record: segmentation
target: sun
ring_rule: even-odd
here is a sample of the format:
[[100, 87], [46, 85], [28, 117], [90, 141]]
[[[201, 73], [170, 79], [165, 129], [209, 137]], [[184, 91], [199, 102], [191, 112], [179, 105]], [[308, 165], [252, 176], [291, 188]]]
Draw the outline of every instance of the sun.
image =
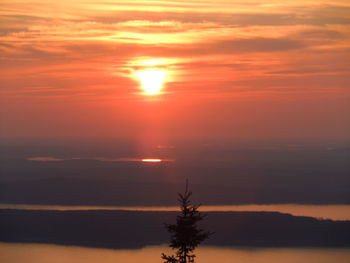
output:
[[150, 95], [155, 95], [159, 94], [162, 88], [166, 78], [166, 73], [164, 70], [160, 69], [153, 68], [151, 69], [147, 69], [139, 71], [138, 70], [135, 74], [136, 78], [140, 81], [142, 89], [145, 91], [145, 94]]

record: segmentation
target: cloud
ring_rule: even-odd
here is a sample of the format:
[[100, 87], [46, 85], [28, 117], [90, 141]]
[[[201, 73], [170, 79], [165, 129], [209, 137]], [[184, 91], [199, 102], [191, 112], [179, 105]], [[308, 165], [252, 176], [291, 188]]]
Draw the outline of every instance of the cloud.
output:
[[[272, 84], [278, 75], [296, 75], [339, 74], [338, 76], [350, 71], [349, 67], [342, 59], [349, 53], [345, 50], [350, 38], [350, 34], [348, 26], [350, 22], [349, 7], [343, 3], [316, 4], [310, 5], [304, 1], [278, 3], [225, 1], [220, 4], [210, 1], [185, 2], [185, 1], [137, 3], [127, 1], [95, 3], [70, 3], [68, 7], [66, 2], [36, 4], [29, 2], [20, 4], [6, 0], [0, 13], [4, 22], [0, 27], [3, 38], [0, 44], [2, 76], [0, 78], [6, 96], [58, 97], [77, 96], [90, 99], [122, 98], [137, 91], [138, 85], [132, 77], [132, 73], [138, 67], [134, 62], [144, 58], [172, 58], [172, 62], [163, 66], [175, 76], [167, 85], [175, 91], [190, 90], [204, 94], [222, 89], [226, 92], [241, 90], [256, 90], [259, 85], [255, 83], [261, 79]], [[232, 90], [232, 83], [238, 86]], [[287, 85], [293, 86], [294, 80]], [[52, 13], [56, 9], [63, 11]]]
[[121, 158], [107, 158], [103, 157], [97, 158], [76, 158], [78, 157], [72, 158], [68, 158], [62, 159], [64, 158], [48, 157], [27, 157], [26, 160], [38, 162], [60, 162], [65, 161], [86, 160], [92, 160], [104, 162], [134, 162], [145, 163], [149, 163], [174, 162], [175, 160], [176, 159], [162, 158], [133, 158], [129, 157]]
[[231, 53], [252, 52], [265, 52], [286, 51], [290, 50], [299, 49], [305, 47], [305, 44], [299, 40], [295, 40], [286, 38], [269, 38], [257, 37], [259, 38], [236, 39], [219, 41], [213, 44], [211, 49], [209, 45], [209, 50], [215, 50], [215, 52], [226, 53]]
[[104, 162], [134, 162], [151, 163], [170, 162], [174, 162], [175, 160], [176, 159], [160, 158], [96, 158], [95, 160], [101, 161]]
[[339, 31], [322, 28], [313, 28], [315, 29], [311, 29], [298, 32], [298, 34], [299, 36], [304, 38], [319, 39], [332, 40], [336, 40], [341, 39], [345, 37], [343, 33], [339, 32]]

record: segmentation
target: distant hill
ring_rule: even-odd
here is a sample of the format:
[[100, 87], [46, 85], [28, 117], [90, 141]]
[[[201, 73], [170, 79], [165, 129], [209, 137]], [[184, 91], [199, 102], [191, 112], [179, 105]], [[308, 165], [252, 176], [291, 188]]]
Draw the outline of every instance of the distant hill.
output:
[[[0, 203], [21, 204], [97, 205], [104, 205], [121, 206], [177, 205], [175, 196], [179, 190], [183, 189], [185, 179], [176, 183], [163, 181], [167, 171], [166, 167], [154, 167], [118, 170], [115, 176], [104, 175], [102, 171], [100, 176], [86, 176], [79, 175], [34, 179], [15, 182], [0, 182]], [[313, 181], [314, 187], [303, 185], [290, 187], [286, 186], [273, 186], [274, 179], [254, 179], [250, 185], [241, 186], [231, 183], [216, 185], [216, 183], [191, 183], [191, 188], [195, 194], [193, 202], [201, 202], [207, 205], [224, 204], [266, 204], [287, 203], [310, 204], [350, 204], [350, 190], [345, 183], [340, 190], [338, 187], [329, 187], [325, 184], [320, 186]], [[142, 181], [124, 181], [119, 178], [120, 174], [133, 178], [142, 175], [146, 178]], [[163, 172], [164, 176], [159, 182], [147, 181], [149, 177], [156, 176], [162, 177]], [[193, 169], [192, 174], [198, 173], [202, 175], [206, 174]], [[213, 171], [211, 176], [215, 175], [218, 171]], [[268, 181], [259, 183], [253, 181]], [[233, 176], [226, 173], [227, 177]]]
[[[174, 222], [177, 212], [109, 211], [38, 211], [3, 209], [0, 213], [0, 241], [7, 242], [24, 242], [47, 243], [112, 248], [138, 248], [150, 245], [167, 244], [170, 238], [164, 228], [164, 222]], [[208, 212], [203, 224], [205, 228], [216, 233], [207, 241], [206, 245], [229, 246], [272, 246], [276, 247], [301, 246], [342, 247], [350, 247], [350, 221], [342, 221], [322, 220], [309, 217], [303, 217], [273, 212]]]

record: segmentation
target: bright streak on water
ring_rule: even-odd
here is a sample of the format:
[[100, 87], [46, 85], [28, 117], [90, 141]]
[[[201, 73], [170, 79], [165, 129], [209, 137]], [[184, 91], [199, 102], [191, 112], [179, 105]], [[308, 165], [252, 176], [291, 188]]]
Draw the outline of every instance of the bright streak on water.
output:
[[142, 162], [153, 162], [157, 163], [158, 162], [162, 162], [162, 159], [142, 159]]
[[[22, 244], [0, 243], [0, 263], [7, 263], [86, 263], [161, 263], [160, 255], [162, 252], [171, 253], [168, 247], [164, 246], [157, 246], [147, 247], [140, 249], [124, 249], [120, 250], [110, 249], [86, 248], [69, 246], [38, 244]], [[349, 263], [350, 249], [324, 248], [266, 248], [260, 249], [247, 247], [243, 248], [199, 247], [196, 251], [196, 262], [205, 263], [293, 263]]]

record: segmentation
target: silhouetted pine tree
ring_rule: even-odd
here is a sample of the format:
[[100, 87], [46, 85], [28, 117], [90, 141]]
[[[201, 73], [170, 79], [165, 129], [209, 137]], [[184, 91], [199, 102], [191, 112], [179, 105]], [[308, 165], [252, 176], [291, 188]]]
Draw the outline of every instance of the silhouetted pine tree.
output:
[[202, 220], [203, 220], [204, 216], [198, 211], [199, 205], [190, 205], [190, 199], [192, 192], [188, 191], [188, 181], [186, 181], [186, 189], [184, 194], [178, 193], [180, 205], [181, 212], [176, 219], [176, 224], [166, 224], [166, 228], [171, 234], [171, 240], [169, 246], [173, 249], [177, 249], [175, 255], [168, 256], [162, 253], [162, 259], [165, 259], [164, 263], [194, 263], [195, 254], [193, 252], [197, 246], [210, 236], [213, 233], [205, 231], [197, 226], [197, 223]]

